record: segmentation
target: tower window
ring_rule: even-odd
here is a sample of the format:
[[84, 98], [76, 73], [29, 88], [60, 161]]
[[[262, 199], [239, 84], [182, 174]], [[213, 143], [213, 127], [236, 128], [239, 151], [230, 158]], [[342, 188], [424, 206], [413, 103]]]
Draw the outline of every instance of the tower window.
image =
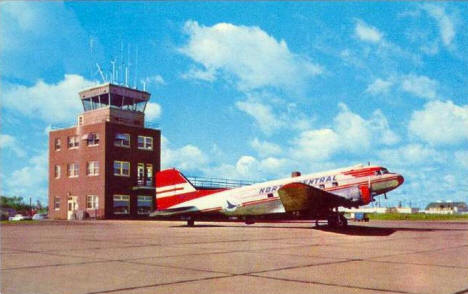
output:
[[59, 179], [61, 176], [61, 169], [60, 165], [55, 165], [54, 171], [54, 175], [56, 179]]
[[87, 209], [98, 209], [98, 196], [96, 195], [87, 195]]
[[70, 136], [67, 138], [68, 144], [68, 148], [70, 149], [74, 148], [78, 148], [79, 146], [79, 141], [78, 136]]
[[153, 138], [151, 137], [142, 136], [138, 136], [138, 149], [149, 150], [153, 150]]
[[56, 210], [60, 210], [60, 197], [54, 197], [54, 209]]
[[56, 151], [60, 151], [61, 149], [61, 140], [60, 138], [56, 138], [55, 141], [55, 145], [54, 143], [55, 149]]
[[130, 162], [122, 161], [114, 161], [114, 175], [119, 176], [130, 176]]
[[72, 163], [67, 165], [67, 171], [68, 177], [78, 177], [79, 171], [79, 167], [78, 163]]
[[90, 146], [95, 146], [99, 145], [99, 134], [97, 133], [89, 133], [87, 137], [87, 145]]
[[151, 212], [152, 208], [152, 196], [137, 196], [137, 214], [140, 215], [147, 215]]
[[130, 196], [128, 195], [114, 195], [113, 198], [113, 213], [117, 215], [122, 215], [129, 214], [130, 212]]
[[99, 161], [91, 161], [87, 163], [87, 175], [90, 176], [95, 176], [99, 175]]
[[129, 148], [130, 146], [130, 136], [129, 134], [117, 133], [115, 136], [114, 142], [114, 146], [123, 147], [125, 147]]

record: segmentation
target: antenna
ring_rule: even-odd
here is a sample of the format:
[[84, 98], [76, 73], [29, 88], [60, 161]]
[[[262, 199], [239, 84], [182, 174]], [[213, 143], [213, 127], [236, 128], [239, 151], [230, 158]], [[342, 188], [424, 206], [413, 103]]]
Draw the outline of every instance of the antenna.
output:
[[103, 72], [102, 71], [98, 63], [96, 63], [96, 64], [98, 71], [100, 74], [103, 81], [104, 84], [106, 81], [106, 79]]
[[146, 91], [146, 81], [145, 80], [141, 80], [141, 82], [143, 85], [143, 91]]
[[111, 82], [114, 83], [115, 79], [115, 60], [113, 60], [112, 62], [111, 60], [112, 68], [112, 78]]
[[137, 68], [138, 70], [138, 46], [136, 47], [135, 58], [135, 70], [134, 83], [134, 87], [135, 89], [139, 88], [137, 86], [137, 82], [138, 78], [137, 77], [138, 73]]

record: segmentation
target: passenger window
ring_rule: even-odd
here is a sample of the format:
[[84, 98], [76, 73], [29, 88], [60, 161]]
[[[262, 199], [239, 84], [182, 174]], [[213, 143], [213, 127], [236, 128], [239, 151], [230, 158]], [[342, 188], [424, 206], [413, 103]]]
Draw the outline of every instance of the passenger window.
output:
[[324, 184], [320, 184], [319, 187], [319, 188], [324, 189], [325, 187], [325, 185]]

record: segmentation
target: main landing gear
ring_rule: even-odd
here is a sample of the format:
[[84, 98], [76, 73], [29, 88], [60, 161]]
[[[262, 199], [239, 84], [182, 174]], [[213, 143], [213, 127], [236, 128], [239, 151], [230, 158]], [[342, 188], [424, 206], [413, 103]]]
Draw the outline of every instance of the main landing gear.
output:
[[334, 228], [346, 228], [348, 224], [348, 222], [346, 218], [343, 214], [336, 212], [334, 212], [327, 217], [328, 225], [329, 227]]
[[187, 220], [187, 226], [189, 227], [193, 227], [195, 223], [194, 219], [190, 219], [192, 218], [188, 219]]

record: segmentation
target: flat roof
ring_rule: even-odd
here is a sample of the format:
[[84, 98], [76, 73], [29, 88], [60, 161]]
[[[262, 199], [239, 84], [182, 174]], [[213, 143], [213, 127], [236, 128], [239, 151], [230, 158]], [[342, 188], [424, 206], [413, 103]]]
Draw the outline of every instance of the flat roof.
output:
[[80, 99], [85, 99], [93, 97], [104, 94], [109, 93], [115, 94], [138, 99], [148, 100], [151, 95], [149, 92], [144, 91], [110, 83], [106, 83], [84, 89], [79, 92]]

